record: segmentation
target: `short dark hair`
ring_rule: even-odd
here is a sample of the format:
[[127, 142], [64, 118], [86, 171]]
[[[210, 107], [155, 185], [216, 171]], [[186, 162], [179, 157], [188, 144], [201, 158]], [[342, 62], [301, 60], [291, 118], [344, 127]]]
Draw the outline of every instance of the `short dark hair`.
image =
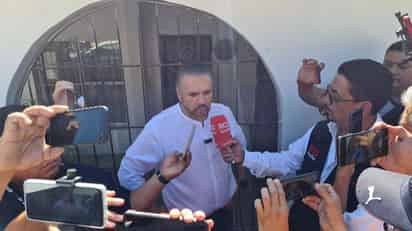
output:
[[372, 113], [375, 114], [382, 108], [391, 97], [392, 81], [392, 76], [389, 70], [380, 63], [370, 59], [358, 59], [345, 62], [339, 66], [338, 70], [338, 74], [342, 75], [350, 82], [351, 86], [351, 93], [355, 100], [363, 100], [372, 102]]
[[393, 43], [392, 43], [387, 49], [385, 53], [387, 53], [391, 51], [403, 52], [403, 41], [397, 41]]
[[208, 75], [211, 77], [212, 75], [210, 65], [202, 64], [192, 64], [190, 65], [184, 65], [179, 67], [177, 76], [176, 81], [176, 86], [178, 86], [179, 85], [182, 78], [187, 75]]

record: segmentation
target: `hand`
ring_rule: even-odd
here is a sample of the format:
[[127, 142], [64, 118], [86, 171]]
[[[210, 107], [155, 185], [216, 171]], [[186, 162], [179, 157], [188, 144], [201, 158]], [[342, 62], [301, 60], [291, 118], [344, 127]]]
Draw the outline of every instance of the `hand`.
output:
[[381, 156], [374, 159], [371, 162], [372, 165], [378, 165], [386, 170], [398, 172], [400, 171], [403, 172], [400, 168], [400, 163], [408, 163], [407, 158], [410, 152], [409, 143], [411, 139], [412, 135], [408, 130], [401, 126], [394, 126], [388, 125], [384, 123], [378, 123], [373, 126], [374, 131], [378, 132], [380, 130], [386, 128], [388, 132], [388, 151], [387, 155]]
[[64, 149], [62, 148], [53, 148], [45, 144], [45, 137], [46, 131], [49, 125], [49, 119], [59, 113], [63, 113], [69, 109], [65, 106], [52, 106], [48, 107], [42, 106], [33, 106], [26, 109], [22, 112], [11, 113], [6, 119], [4, 131], [0, 139], [0, 146], [3, 151], [0, 157], [0, 171], [12, 171], [28, 169], [41, 163], [46, 160], [51, 160], [56, 159], [63, 153]]
[[288, 207], [283, 189], [281, 184], [279, 180], [268, 179], [267, 182], [268, 188], [262, 188], [261, 192], [263, 203], [262, 207], [262, 202], [259, 198], [255, 200], [255, 205], [257, 216], [259, 231], [273, 231], [271, 230], [288, 231]]
[[211, 219], [205, 220], [206, 216], [204, 212], [199, 210], [194, 213], [189, 209], [184, 209], [180, 211], [179, 210], [175, 208], [175, 209], [170, 210], [169, 214], [171, 219], [176, 220], [183, 220], [185, 224], [186, 223], [191, 223], [195, 222], [204, 221], [208, 224], [208, 231], [211, 231], [214, 225], [213, 219], [212, 221]]
[[346, 229], [343, 218], [341, 204], [339, 197], [331, 185], [327, 184], [316, 184], [315, 188], [320, 198], [317, 196], [308, 196], [303, 199], [303, 203], [313, 209], [318, 213], [320, 221], [321, 229], [325, 231], [345, 231]]
[[68, 81], [60, 81], [62, 80], [55, 82], [55, 88], [52, 96], [54, 104], [59, 105], [63, 105], [70, 106], [70, 104], [73, 104], [74, 98], [74, 86], [72, 82]]
[[[123, 215], [118, 214], [113, 212], [109, 210], [108, 213], [108, 218], [109, 220], [105, 227], [106, 228], [110, 229], [114, 229], [116, 225], [116, 223], [120, 223], [123, 222], [124, 218]], [[124, 199], [115, 197], [115, 191], [107, 191], [106, 198], [107, 196], [107, 202], [109, 207], [118, 207], [123, 206], [125, 202]]]
[[298, 77], [297, 82], [300, 84], [309, 85], [311, 86], [315, 84], [319, 84], [321, 82], [320, 79], [320, 73], [324, 68], [325, 67], [324, 63], [319, 63], [317, 60], [313, 59], [303, 59], [302, 64], [298, 72]]
[[191, 152], [188, 152], [185, 154], [175, 152], [174, 154], [168, 155], [161, 165], [160, 170], [161, 175], [167, 179], [167, 180], [171, 180], [183, 173], [186, 168], [190, 165], [191, 159]]
[[234, 138], [233, 138], [231, 142], [229, 143], [224, 147], [221, 150], [222, 157], [224, 161], [230, 163], [235, 164], [235, 163], [239, 164], [243, 163], [244, 157], [244, 151], [242, 146], [238, 140]]
[[61, 166], [61, 160], [59, 157], [58, 159], [46, 161], [42, 162], [40, 165], [32, 167], [29, 169], [20, 171], [16, 171], [14, 172], [13, 181], [16, 183], [23, 184], [24, 181], [30, 178], [47, 179], [55, 179], [55, 178], [59, 171]]

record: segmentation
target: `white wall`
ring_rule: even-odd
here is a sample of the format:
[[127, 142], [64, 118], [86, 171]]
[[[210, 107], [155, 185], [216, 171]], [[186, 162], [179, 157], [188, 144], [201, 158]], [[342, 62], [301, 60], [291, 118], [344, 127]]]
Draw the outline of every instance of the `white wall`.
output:
[[[348, 0], [344, 1], [314, 0], [309, 1], [295, 0], [286, 1], [272, 0], [172, 0], [174, 2], [204, 10], [215, 15], [228, 22], [252, 43], [265, 61], [273, 75], [280, 92], [281, 108], [281, 144], [284, 146], [299, 135], [314, 122], [318, 119], [317, 111], [303, 104], [298, 97], [295, 84], [297, 69], [303, 57], [316, 57], [326, 62], [327, 66], [324, 75], [324, 83], [332, 78], [339, 63], [352, 58], [373, 58], [381, 61], [385, 48], [396, 39], [394, 32], [398, 25], [393, 13], [398, 9], [412, 13], [412, 2], [408, 0], [375, 1], [369, 0]], [[33, 42], [50, 27], [74, 11], [95, 0], [43, 0], [39, 1], [29, 0], [2, 0], [0, 15], [1, 41], [0, 46], [0, 76], [1, 80], [0, 89], [0, 105], [4, 105], [9, 82], [26, 52]]]

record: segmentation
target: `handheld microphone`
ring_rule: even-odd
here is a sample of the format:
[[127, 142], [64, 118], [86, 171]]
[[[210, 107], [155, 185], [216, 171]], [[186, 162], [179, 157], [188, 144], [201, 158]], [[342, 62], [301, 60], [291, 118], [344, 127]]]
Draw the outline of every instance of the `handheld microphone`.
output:
[[[232, 137], [230, 129], [230, 126], [225, 116], [223, 115], [216, 115], [218, 116], [213, 116], [211, 119], [211, 124], [213, 136], [213, 139], [218, 148], [221, 150], [226, 146], [232, 141]], [[235, 164], [235, 160], [232, 160], [232, 164]]]
[[216, 115], [218, 116], [213, 116], [211, 119], [211, 123], [213, 138], [215, 143], [218, 147], [220, 149], [224, 148], [224, 147], [232, 141], [232, 137], [229, 124], [225, 116], [223, 115]]

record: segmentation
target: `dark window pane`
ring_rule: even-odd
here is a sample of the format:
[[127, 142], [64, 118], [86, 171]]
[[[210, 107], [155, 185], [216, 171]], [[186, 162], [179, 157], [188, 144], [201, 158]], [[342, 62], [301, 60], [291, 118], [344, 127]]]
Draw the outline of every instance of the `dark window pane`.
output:
[[179, 52], [178, 37], [176, 36], [160, 36], [160, 53], [161, 63], [165, 64], [172, 63], [178, 63], [179, 61]]
[[162, 90], [163, 108], [166, 108], [174, 104], [178, 101], [176, 94], [176, 80], [178, 67], [174, 66], [165, 66], [167, 67], [162, 67], [161, 71], [162, 73]]
[[199, 43], [200, 49], [199, 55], [200, 57], [200, 61], [203, 62], [211, 62], [212, 58], [212, 40], [211, 36], [205, 35], [201, 35], [200, 37], [199, 35], [200, 45]]
[[194, 36], [189, 36], [185, 35], [180, 37], [180, 42], [179, 53], [180, 61], [183, 63], [196, 63], [198, 60], [198, 55], [196, 43], [196, 37]]

